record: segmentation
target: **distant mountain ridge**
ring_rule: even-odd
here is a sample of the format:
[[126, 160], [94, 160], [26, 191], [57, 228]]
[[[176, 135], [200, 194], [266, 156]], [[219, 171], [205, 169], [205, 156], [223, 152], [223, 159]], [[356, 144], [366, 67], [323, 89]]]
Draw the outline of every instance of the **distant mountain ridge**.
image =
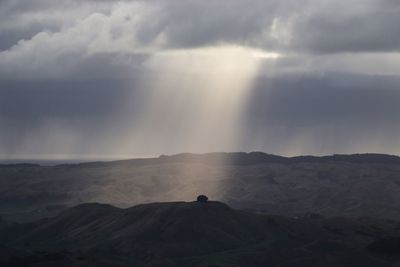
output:
[[[301, 156], [288, 157], [255, 151], [256, 152], [216, 152], [200, 154], [194, 153], [183, 153], [171, 155], [163, 155], [153, 158], [140, 158], [109, 161], [84, 161], [80, 163], [69, 163], [57, 164], [54, 166], [65, 166], [100, 165], [115, 164], [119, 165], [130, 164], [146, 165], [177, 162], [185, 162], [211, 164], [245, 165], [252, 165], [272, 163], [288, 164], [295, 163], [313, 163], [336, 162], [363, 163], [400, 164], [400, 157], [396, 155], [373, 153], [343, 154], [339, 154], [320, 156], [305, 155]], [[39, 163], [22, 163], [12, 163], [0, 164], [0, 167], [34, 167], [43, 166]]]
[[219, 162], [236, 165], [248, 165], [268, 163], [298, 163], [309, 162], [313, 163], [328, 162], [340, 162], [363, 163], [385, 163], [400, 164], [400, 156], [374, 153], [354, 154], [338, 154], [326, 156], [303, 156], [287, 157], [259, 152], [253, 152], [247, 153], [243, 152], [223, 153], [217, 153], [197, 154], [186, 153], [169, 156], [160, 156], [159, 159], [167, 161], [191, 161], [207, 163]]
[[183, 153], [172, 155], [162, 155], [157, 158], [147, 158], [131, 159], [112, 161], [105, 161], [85, 162], [73, 164], [65, 164], [55, 165], [58, 166], [105, 165], [110, 164], [122, 165], [127, 164], [136, 164], [141, 165], [180, 162], [212, 164], [215, 165], [219, 164], [236, 165], [251, 165], [275, 163], [285, 164], [302, 163], [346, 162], [351, 163], [371, 163], [394, 164], [400, 164], [400, 157], [395, 155], [382, 154], [376, 153], [350, 154], [338, 154], [323, 156], [313, 156], [307, 155], [301, 156], [287, 157], [261, 152], [214, 152], [201, 154], [193, 153]]

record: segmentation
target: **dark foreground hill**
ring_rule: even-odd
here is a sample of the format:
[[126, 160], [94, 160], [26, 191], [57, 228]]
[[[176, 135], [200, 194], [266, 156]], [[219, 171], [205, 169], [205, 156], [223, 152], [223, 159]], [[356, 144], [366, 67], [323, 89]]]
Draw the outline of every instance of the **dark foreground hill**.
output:
[[398, 259], [395, 254], [389, 255], [369, 249], [385, 237], [400, 235], [399, 223], [395, 221], [373, 220], [365, 219], [325, 218], [312, 214], [298, 218], [267, 215], [233, 209], [221, 202], [173, 202], [146, 204], [124, 209], [102, 204], [83, 204], [66, 210], [57, 216], [31, 223], [19, 224], [2, 221], [0, 228], [0, 266], [177, 266], [310, 266], [364, 266], [394, 266]]

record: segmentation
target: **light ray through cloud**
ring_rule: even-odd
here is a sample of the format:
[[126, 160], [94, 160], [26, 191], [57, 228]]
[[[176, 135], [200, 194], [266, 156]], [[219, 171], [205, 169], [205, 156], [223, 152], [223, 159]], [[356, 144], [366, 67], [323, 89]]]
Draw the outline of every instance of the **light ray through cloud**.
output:
[[[275, 60], [280, 55], [272, 53], [264, 53], [243, 47], [227, 46], [222, 46], [197, 49], [162, 52], [151, 57], [146, 63], [146, 67], [156, 74], [150, 81], [146, 80], [141, 83], [146, 85], [150, 92], [146, 94], [144, 107], [125, 140], [123, 147], [129, 146], [134, 150], [150, 140], [160, 146], [166, 151], [174, 151], [174, 145], [177, 153], [183, 151], [198, 152], [234, 150], [241, 133], [243, 114], [261, 63], [266, 60]], [[176, 136], [166, 143], [164, 136]]]

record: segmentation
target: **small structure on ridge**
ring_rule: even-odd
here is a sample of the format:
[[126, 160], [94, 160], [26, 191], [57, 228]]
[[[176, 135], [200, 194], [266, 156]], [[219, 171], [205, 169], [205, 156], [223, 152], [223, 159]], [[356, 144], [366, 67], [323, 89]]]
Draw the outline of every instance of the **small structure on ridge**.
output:
[[208, 197], [204, 195], [199, 195], [197, 198], [197, 202], [206, 203], [208, 202]]

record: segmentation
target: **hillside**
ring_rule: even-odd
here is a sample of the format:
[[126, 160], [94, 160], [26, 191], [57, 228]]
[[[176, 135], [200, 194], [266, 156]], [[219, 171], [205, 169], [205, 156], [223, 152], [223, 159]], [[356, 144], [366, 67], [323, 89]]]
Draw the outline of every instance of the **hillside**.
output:
[[384, 218], [400, 219], [400, 157], [376, 154], [339, 155], [320, 157], [307, 156], [288, 158], [257, 152], [252, 153], [236, 153], [184, 154], [148, 159], [139, 159], [108, 162], [94, 162], [53, 166], [44, 166], [27, 164], [5, 165], [0, 166], [0, 215], [6, 218], [19, 221], [30, 220], [53, 215], [64, 209], [81, 203], [94, 202], [106, 203], [120, 207], [127, 207], [141, 203], [191, 200], [195, 194], [205, 193], [213, 199], [225, 202], [235, 208], [256, 210], [269, 213], [294, 216], [312, 212], [328, 216], [348, 216], [353, 217], [364, 216]]
[[123, 209], [97, 203], [83, 204], [66, 210], [55, 217], [26, 224], [10, 224], [0, 229], [0, 242], [5, 245], [1, 250], [3, 254], [1, 266], [29, 266], [29, 264], [39, 264], [34, 266], [131, 266], [205, 266], [371, 266], [391, 266], [396, 259], [388, 259], [383, 255], [371, 253], [366, 247], [383, 237], [399, 234], [398, 222], [366, 219], [324, 218], [313, 216], [297, 218], [258, 214], [246, 211], [235, 210], [220, 202], [173, 202], [145, 204]]

